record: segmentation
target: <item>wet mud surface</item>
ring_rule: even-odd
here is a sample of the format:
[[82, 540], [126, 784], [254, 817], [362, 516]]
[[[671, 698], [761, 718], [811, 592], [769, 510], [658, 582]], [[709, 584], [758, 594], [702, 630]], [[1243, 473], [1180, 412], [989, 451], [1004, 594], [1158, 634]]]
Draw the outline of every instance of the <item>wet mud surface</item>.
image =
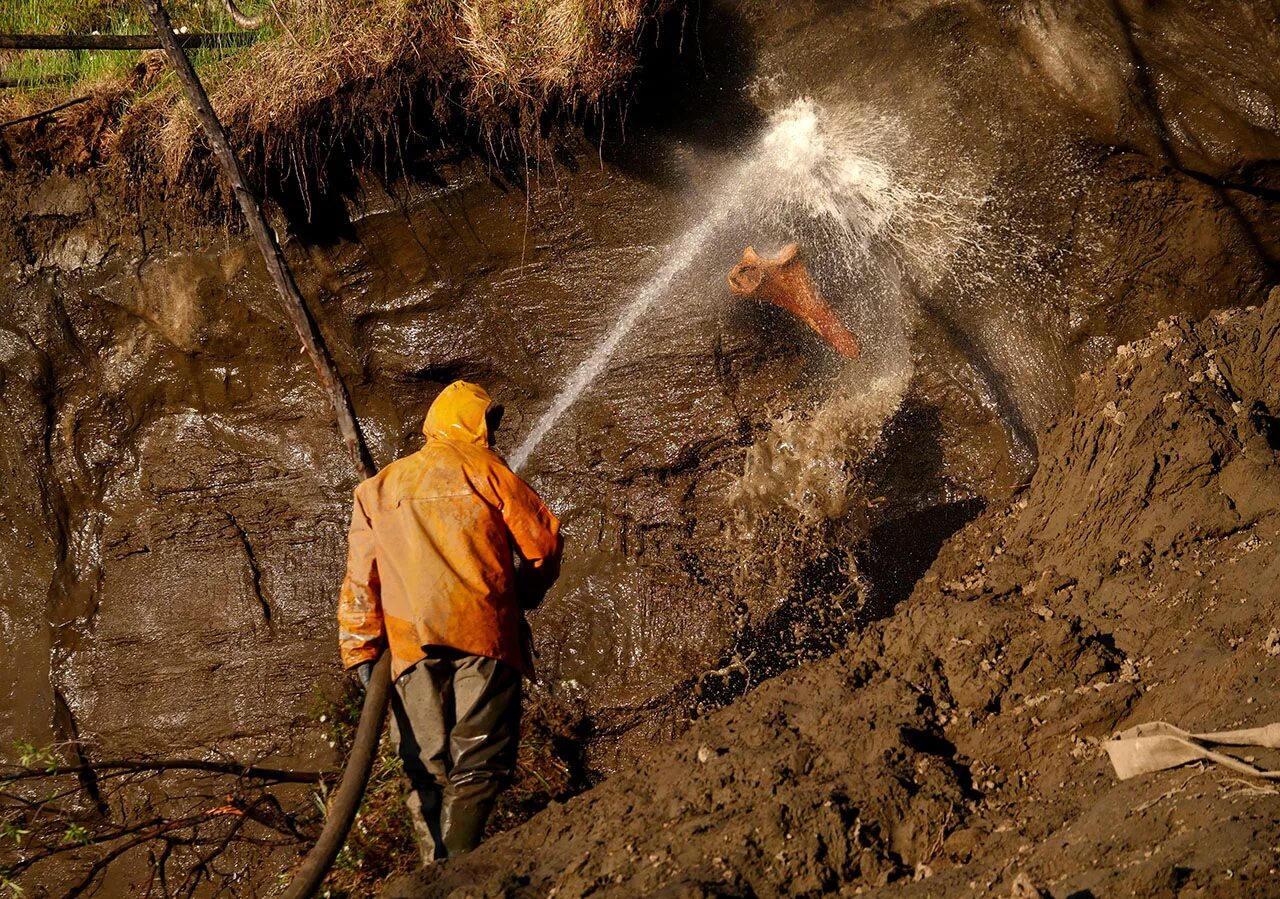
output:
[[[1112, 786], [1092, 742], [1119, 723], [1163, 716], [1184, 725], [1227, 727], [1259, 706], [1236, 706], [1271, 659], [1252, 656], [1277, 502], [1264, 485], [1274, 463], [1244, 427], [1274, 440], [1263, 313], [1164, 329], [1165, 338], [1237, 359], [1224, 388], [1196, 362], [1116, 350], [1168, 317], [1263, 303], [1280, 248], [1278, 27], [1264, 4], [766, 4], [742, 0], [705, 9], [678, 64], [656, 60], [625, 127], [529, 171], [530, 192], [473, 162], [447, 167], [443, 184], [368, 185], [348, 216], [311, 225], [287, 247], [380, 463], [416, 448], [422, 413], [439, 387], [459, 376], [483, 383], [507, 410], [499, 448], [511, 452], [686, 234], [723, 202], [719, 190], [778, 114], [802, 98], [857, 137], [858, 160], [883, 163], [906, 192], [901, 222], [866, 239], [876, 276], [851, 279], [822, 229], [790, 207], [734, 214], [712, 231], [590, 386], [531, 455], [525, 472], [565, 523], [566, 573], [533, 620], [544, 692], [590, 722], [590, 766], [633, 773], [541, 818], [468, 864], [483, 893], [670, 887], [672, 895], [816, 893], [843, 883], [948, 894], [1027, 870], [1078, 891], [1183, 875], [1121, 853], [1184, 840], [1182, 803], [1240, 811], [1241, 847], [1274, 843], [1251, 803], [1209, 774], [1135, 822], [1123, 812], [1177, 784]], [[5, 173], [0, 324], [1, 566], [0, 628], [13, 659], [0, 675], [0, 736], [42, 743], [77, 735], [101, 753], [222, 751], [314, 763], [329, 756], [308, 711], [338, 681], [334, 612], [353, 477], [321, 394], [249, 242], [170, 221], [157, 198], [99, 196], [92, 177]], [[767, 252], [799, 239], [825, 296], [863, 344], [866, 359], [848, 365], [785, 311], [732, 298], [724, 278], [748, 244]], [[750, 688], [756, 689], [667, 750], [654, 747]], [[1105, 840], [1108, 863], [1088, 874], [1089, 840]], [[952, 879], [906, 884], [921, 865]], [[451, 867], [434, 892], [464, 882]], [[1147, 838], [1116, 836], [1121, 820]]]
[[1118, 729], [1149, 720], [1172, 720], [1196, 730], [1257, 726], [1275, 719], [1280, 698], [1273, 684], [1280, 657], [1274, 620], [1275, 542], [1280, 534], [1280, 444], [1275, 433], [1280, 341], [1279, 290], [1264, 308], [1222, 313], [1197, 324], [1173, 319], [1080, 380], [1075, 407], [1046, 433], [1039, 470], [1027, 488], [990, 508], [951, 538], [909, 599], [834, 655], [769, 681], [732, 706], [695, 725], [650, 765], [641, 765], [491, 841], [473, 855], [394, 886], [385, 895], [452, 897], [578, 895], [765, 896], [872, 893], [903, 896], [1020, 895], [1084, 896], [1269, 895], [1275, 890], [1276, 790], [1221, 769], [1184, 768], [1117, 783], [1099, 743]]

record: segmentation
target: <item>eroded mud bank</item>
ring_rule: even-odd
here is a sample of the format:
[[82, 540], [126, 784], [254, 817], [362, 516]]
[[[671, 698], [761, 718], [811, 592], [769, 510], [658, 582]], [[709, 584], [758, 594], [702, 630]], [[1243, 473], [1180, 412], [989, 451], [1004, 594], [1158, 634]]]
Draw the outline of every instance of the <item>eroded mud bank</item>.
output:
[[[795, 200], [727, 215], [531, 458], [527, 473], [564, 519], [570, 547], [564, 578], [534, 620], [546, 690], [595, 720], [594, 763], [620, 765], [685, 726], [692, 709], [713, 706], [793, 662], [832, 649], [856, 623], [890, 614], [953, 531], [1027, 481], [1041, 430], [1071, 405], [1074, 378], [1165, 316], [1260, 302], [1276, 257], [1276, 28], [1253, 3], [1224, 8], [1022, 4], [784, 5], [743, 2], [713, 6], [695, 34], [702, 52], [643, 84], [625, 132], [530, 172], [528, 194], [470, 163], [446, 169], [444, 186], [368, 187], [348, 216], [307, 228], [289, 247], [381, 462], [414, 447], [423, 408], [442, 384], [459, 376], [484, 382], [508, 409], [502, 446], [511, 450], [690, 229], [711, 214], [777, 114], [804, 97], [855, 142], [839, 159], [882, 166], [888, 177], [868, 208], [906, 192], [893, 224], [867, 238], [873, 265], [852, 276]], [[2, 305], [4, 520], [0, 549], [7, 584], [0, 620], [17, 664], [5, 667], [0, 732], [40, 742], [75, 732], [116, 754], [162, 748], [324, 751], [307, 718], [314, 691], [337, 678], [332, 618], [352, 479], [321, 398], [248, 244], [170, 222], [156, 197], [98, 196], [92, 173], [69, 178], [7, 172]], [[805, 241], [829, 296], [872, 352], [862, 367], [845, 367], [800, 323], [732, 298], [723, 278], [747, 244], [765, 245]], [[919, 760], [938, 776], [937, 811], [973, 818], [968, 770], [935, 749], [941, 723], [916, 707], [905, 675], [869, 672], [839, 688], [885, 695], [840, 727], [922, 733], [881, 747], [909, 768]], [[877, 785], [893, 766], [841, 787], [847, 808], [806, 781], [790, 808], [863, 809], [863, 792], [903, 810], [911, 797]], [[923, 833], [896, 838], [884, 810], [865, 870], [903, 871], [895, 858], [926, 862]], [[1083, 652], [1080, 679], [1123, 663], [1105, 643]], [[754, 714], [791, 687], [769, 686], [722, 722]], [[751, 725], [782, 763], [793, 741]], [[742, 184], [746, 198], [776, 190], [776, 179]], [[832, 154], [805, 156], [830, 184]]]
[[1197, 324], [1173, 319], [1080, 380], [1074, 408], [1046, 433], [1039, 469], [1028, 488], [989, 509], [952, 538], [908, 600], [829, 659], [781, 676], [694, 728], [665, 752], [664, 762], [626, 773], [492, 841], [474, 855], [396, 886], [389, 896], [653, 895], [690, 896], [806, 896], [879, 890], [877, 896], [1036, 895], [1016, 879], [1056, 896], [1266, 895], [1274, 891], [1275, 790], [1224, 770], [1176, 770], [1118, 783], [1099, 744], [1122, 726], [1163, 719], [1200, 731], [1262, 725], [1280, 712], [1275, 677], [1280, 658], [1274, 611], [1280, 514], [1280, 443], [1274, 411], [1280, 403], [1280, 289], [1264, 308], [1221, 313]]

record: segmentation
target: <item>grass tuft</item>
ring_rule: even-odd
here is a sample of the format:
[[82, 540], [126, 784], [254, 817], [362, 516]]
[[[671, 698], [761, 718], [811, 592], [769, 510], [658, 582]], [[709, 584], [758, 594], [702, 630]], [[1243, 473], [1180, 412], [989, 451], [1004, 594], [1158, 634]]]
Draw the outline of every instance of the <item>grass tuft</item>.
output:
[[[266, 186], [291, 178], [302, 191], [324, 188], [335, 159], [401, 157], [411, 145], [482, 145], [495, 158], [524, 158], [543, 136], [549, 112], [596, 107], [622, 87], [636, 64], [642, 30], [671, 0], [268, 0], [242, 4], [246, 14], [264, 14], [266, 22], [251, 45], [195, 51], [191, 54], [219, 116], [231, 132], [251, 173]], [[0, 132], [0, 139], [12, 146], [33, 139], [39, 164], [70, 166], [116, 161], [132, 174], [153, 173], [163, 184], [210, 185], [210, 156], [195, 121], [158, 52], [0, 52], [0, 84], [17, 83], [17, 88], [0, 89], [0, 120], [16, 118], [83, 94], [104, 98], [96, 107]], [[54, 33], [146, 33], [150, 26], [132, 0], [8, 0], [0, 17], [0, 31]], [[196, 31], [236, 31], [219, 5], [203, 0], [170, 0], [174, 25]], [[78, 128], [89, 119], [98, 135], [72, 159], [59, 158], [58, 142], [45, 133]]]

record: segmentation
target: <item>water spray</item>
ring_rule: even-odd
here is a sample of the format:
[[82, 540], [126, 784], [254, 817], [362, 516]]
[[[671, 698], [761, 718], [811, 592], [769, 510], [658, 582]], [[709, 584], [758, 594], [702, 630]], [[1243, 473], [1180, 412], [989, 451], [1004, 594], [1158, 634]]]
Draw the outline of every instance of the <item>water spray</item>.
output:
[[[801, 237], [815, 252], [810, 264], [818, 280], [836, 284], [846, 295], [842, 306], [857, 317], [873, 358], [900, 357], [906, 353], [906, 327], [894, 267], [904, 264], [928, 271], [942, 270], [973, 220], [962, 197], [921, 189], [888, 161], [901, 158], [907, 135], [892, 117], [850, 110], [834, 116], [806, 98], [781, 109], [742, 163], [733, 168], [710, 194], [709, 206], [697, 224], [684, 232], [669, 250], [664, 264], [623, 308], [618, 319], [595, 350], [574, 369], [550, 405], [510, 457], [513, 469], [521, 469], [546, 435], [600, 375], [633, 327], [696, 261], [716, 233], [732, 215], [749, 230]], [[829, 310], [801, 316], [830, 340], [842, 330], [853, 338]], [[858, 341], [841, 337], [836, 350], [849, 357]]]
[[559, 419], [577, 400], [602, 371], [623, 339], [678, 275], [691, 264], [716, 227], [727, 218], [731, 207], [722, 204], [704, 221], [683, 235], [672, 250], [666, 263], [623, 310], [622, 315], [592, 354], [576, 368], [552, 403], [512, 455], [510, 462], [512, 469], [521, 469], [533, 451]]

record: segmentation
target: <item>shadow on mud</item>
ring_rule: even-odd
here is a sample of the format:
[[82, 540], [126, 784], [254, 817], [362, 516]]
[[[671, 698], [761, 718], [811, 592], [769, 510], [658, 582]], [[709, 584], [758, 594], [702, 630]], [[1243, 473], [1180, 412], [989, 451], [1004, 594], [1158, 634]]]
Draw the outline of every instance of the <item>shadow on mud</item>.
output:
[[946, 499], [956, 492], [945, 475], [939, 410], [927, 402], [914, 398], [908, 400], [885, 429], [885, 441], [867, 477], [890, 499], [872, 525], [864, 543], [857, 554], [859, 570], [867, 585], [859, 618], [865, 622], [888, 617], [902, 600], [906, 599], [937, 556], [946, 540], [982, 512], [986, 504], [979, 498]]
[[652, 48], [645, 57], [633, 93], [620, 101], [626, 113], [604, 114], [586, 132], [602, 149], [602, 157], [631, 176], [659, 184], [668, 184], [674, 179], [668, 156], [672, 146], [687, 146], [699, 151], [727, 152], [750, 143], [766, 119], [744, 89], [756, 73], [755, 37], [738, 11], [723, 3], [704, 3], [674, 10], [653, 26]]

